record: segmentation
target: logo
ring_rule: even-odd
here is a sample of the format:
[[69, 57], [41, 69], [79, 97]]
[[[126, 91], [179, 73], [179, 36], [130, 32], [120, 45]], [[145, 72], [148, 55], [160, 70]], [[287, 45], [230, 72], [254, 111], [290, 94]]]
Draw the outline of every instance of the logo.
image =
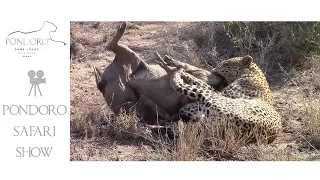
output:
[[[44, 76], [44, 72], [42, 70], [38, 70], [35, 74], [35, 71], [34, 70], [30, 70], [28, 73], [29, 78], [30, 76], [30, 81], [31, 87], [29, 92], [29, 96], [28, 94], [29, 97], [33, 89], [34, 91], [34, 95], [35, 97], [37, 93], [37, 89], [39, 92], [41, 97], [42, 95], [41, 91], [39, 85], [39, 84], [46, 83], [46, 78], [41, 78]], [[37, 76], [35, 79], [35, 75]]]
[[32, 55], [34, 55], [38, 52], [44, 49], [48, 44], [53, 43], [57, 43], [65, 46], [66, 44], [65, 42], [58, 40], [53, 39], [52, 37], [52, 33], [56, 33], [57, 29], [58, 29], [56, 25], [54, 23], [47, 21], [45, 21], [40, 29], [32, 31], [27, 32], [19, 31], [14, 31], [7, 35], [6, 40], [5, 42], [7, 47], [8, 47], [19, 55], [23, 57], [32, 57]]

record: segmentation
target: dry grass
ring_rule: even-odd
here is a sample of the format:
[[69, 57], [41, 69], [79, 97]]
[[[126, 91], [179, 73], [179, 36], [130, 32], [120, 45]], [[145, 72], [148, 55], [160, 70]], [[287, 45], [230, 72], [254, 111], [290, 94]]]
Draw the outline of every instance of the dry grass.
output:
[[216, 121], [207, 119], [209, 120], [205, 122], [188, 123], [178, 122], [175, 132], [175, 138], [172, 143], [163, 145], [158, 147], [158, 152], [163, 155], [164, 158], [168, 160], [179, 161], [188, 161], [211, 160], [240, 160], [239, 153], [241, 154], [241, 149], [249, 143], [252, 139], [252, 135], [258, 139], [258, 146], [263, 144], [267, 141], [261, 141], [265, 139], [265, 138], [256, 134], [249, 134], [251, 135], [240, 133], [239, 128], [226, 121]]
[[311, 145], [318, 149], [320, 149], [320, 101], [319, 97], [315, 97], [317, 98], [309, 99], [308, 103], [306, 103], [306, 112], [305, 129], [305, 133]]
[[[168, 134], [156, 128], [154, 129], [140, 124], [139, 118], [134, 110], [129, 112], [121, 111], [118, 116], [111, 116], [109, 108], [102, 108], [98, 110], [85, 111], [73, 120], [72, 128], [73, 134], [78, 134], [84, 139], [84, 143], [82, 144], [77, 141], [73, 142], [79, 146], [72, 146], [73, 159], [80, 160], [96, 160], [95, 157], [93, 159], [89, 158], [95, 154], [100, 157], [101, 150], [94, 151], [94, 144], [101, 143], [102, 138], [103, 140], [110, 139], [118, 141], [139, 141], [152, 146], [162, 160], [184, 161], [207, 160], [228, 160], [237, 159], [236, 155], [241, 148], [249, 142], [249, 137], [240, 135], [236, 129], [228, 123], [211, 121], [210, 123], [184, 123], [180, 121], [176, 126], [172, 126], [168, 128], [175, 128], [174, 130], [168, 129], [175, 133], [172, 140], [168, 136]], [[87, 150], [89, 154], [83, 154]], [[82, 153], [85, 157], [80, 156]], [[77, 149], [81, 147], [82, 150]]]
[[197, 160], [217, 160], [232, 159], [235, 154], [241, 147], [245, 145], [249, 138], [244, 136], [239, 135], [238, 131], [232, 126], [228, 123], [211, 121], [210, 123], [197, 123], [187, 124], [180, 122], [178, 128], [178, 137], [172, 153], [172, 160], [184, 161]]
[[72, 133], [80, 135], [86, 139], [95, 138], [103, 138], [108, 137], [119, 140], [132, 139], [139, 138], [143, 138], [147, 140], [154, 140], [152, 139], [151, 131], [146, 127], [141, 124], [140, 120], [135, 110], [127, 112], [121, 109], [119, 115], [115, 116], [106, 105], [101, 108], [83, 111], [72, 121]]
[[[160, 160], [161, 158], [159, 154], [155, 154], [153, 149], [152, 143], [160, 144], [157, 137], [153, 136], [150, 128], [143, 126], [140, 122], [134, 109], [129, 112], [121, 111], [117, 117], [113, 115], [108, 107], [104, 106], [103, 108], [84, 111], [74, 118], [71, 125], [71, 132], [73, 136], [71, 140], [71, 161], [102, 161], [106, 160], [110, 161], [133, 160]], [[143, 145], [145, 144], [150, 144], [147, 146]], [[145, 153], [146, 149], [148, 153]]]
[[[110, 146], [104, 146], [102, 147], [98, 144], [104, 144], [109, 141], [124, 142], [132, 142], [131, 147], [137, 147], [136, 143], [146, 145], [153, 154], [147, 159], [143, 158], [141, 159], [150, 160], [183, 161], [224, 160], [252, 160], [277, 161], [316, 160], [320, 155], [316, 152], [304, 154], [305, 153], [292, 153], [291, 149], [295, 149], [294, 145], [290, 144], [283, 148], [278, 148], [273, 145], [270, 146], [260, 142], [256, 144], [247, 144], [249, 137], [240, 135], [234, 127], [227, 123], [211, 121], [210, 123], [186, 123], [180, 122], [175, 126], [171, 127], [176, 134], [173, 139], [169, 139], [166, 134], [160, 133], [154, 133], [156, 129], [151, 129], [140, 124], [139, 119], [135, 111], [127, 112], [123, 111], [116, 117], [110, 115], [110, 109], [102, 109], [84, 112], [75, 120], [72, 128], [74, 132], [82, 132], [84, 141], [74, 141], [72, 148], [72, 160], [121, 160], [116, 157], [101, 157], [107, 153], [112, 154], [110, 150]], [[307, 112], [309, 118], [306, 122], [303, 133], [306, 138], [314, 147], [318, 148], [319, 142], [319, 101], [304, 101], [309, 103], [305, 105]], [[142, 153], [146, 149], [141, 149]], [[139, 160], [139, 158], [134, 159], [131, 160]]]
[[201, 151], [201, 147], [203, 144], [204, 139], [204, 135], [202, 131], [201, 130], [202, 125], [198, 123], [194, 124], [185, 124], [179, 121], [178, 126], [178, 136], [172, 151], [170, 159], [176, 161], [191, 161], [198, 160]]

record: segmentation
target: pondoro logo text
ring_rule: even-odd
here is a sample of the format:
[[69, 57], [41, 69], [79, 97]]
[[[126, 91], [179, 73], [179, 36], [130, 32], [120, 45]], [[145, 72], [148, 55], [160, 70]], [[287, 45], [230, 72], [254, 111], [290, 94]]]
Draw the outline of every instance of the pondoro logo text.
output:
[[52, 39], [51, 34], [57, 31], [57, 26], [51, 22], [47, 21], [45, 21], [41, 27], [40, 29], [32, 31], [27, 32], [21, 31], [16, 31], [12, 32], [6, 37], [6, 41], [5, 41], [7, 48], [8, 46], [12, 50], [19, 55], [23, 57], [30, 57], [40, 50], [45, 46], [52, 42], [61, 44], [66, 45], [66, 43], [65, 42]]
[[18, 45], [16, 46], [23, 45], [27, 45], [38, 46], [47, 45], [49, 41], [49, 39], [32, 38], [31, 39], [25, 38], [6, 38], [6, 43], [7, 47], [9, 45]]

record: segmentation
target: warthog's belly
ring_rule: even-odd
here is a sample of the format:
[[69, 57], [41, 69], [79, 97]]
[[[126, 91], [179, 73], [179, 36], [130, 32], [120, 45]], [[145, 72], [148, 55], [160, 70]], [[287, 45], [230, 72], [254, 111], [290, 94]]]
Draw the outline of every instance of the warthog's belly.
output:
[[156, 104], [160, 107], [167, 111], [168, 114], [172, 115], [178, 112], [179, 109], [184, 102], [187, 102], [187, 99], [181, 96], [173, 90], [170, 84], [170, 75], [167, 74], [165, 70], [163, 70], [160, 66], [156, 65], [150, 65], [150, 71], [145, 71], [139, 72], [135, 74], [135, 78], [131, 79], [132, 82], [137, 85], [137, 90], [140, 94], [145, 96], [152, 100]]

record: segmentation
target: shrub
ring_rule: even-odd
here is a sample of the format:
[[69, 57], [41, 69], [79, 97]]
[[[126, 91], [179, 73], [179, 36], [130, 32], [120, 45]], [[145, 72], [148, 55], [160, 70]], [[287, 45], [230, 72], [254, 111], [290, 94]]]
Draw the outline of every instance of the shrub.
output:
[[198, 48], [200, 58], [200, 62], [203, 64], [214, 66], [216, 65], [220, 58], [227, 59], [225, 58], [230, 58], [235, 56], [236, 50], [233, 45], [231, 40], [226, 34], [223, 28], [219, 23], [215, 22], [195, 22], [197, 23], [192, 23], [189, 27], [182, 31], [181, 36], [182, 40], [193, 40]]
[[210, 64], [215, 64], [217, 60], [229, 58], [236, 56], [243, 56], [248, 54], [254, 57], [257, 63], [262, 69], [264, 72], [269, 73], [278, 68], [278, 63], [287, 68], [302, 67], [308, 60], [307, 56], [320, 53], [320, 22], [200, 22], [198, 23], [194, 23], [184, 32], [182, 37], [186, 39], [192, 39], [198, 47], [203, 61]]

